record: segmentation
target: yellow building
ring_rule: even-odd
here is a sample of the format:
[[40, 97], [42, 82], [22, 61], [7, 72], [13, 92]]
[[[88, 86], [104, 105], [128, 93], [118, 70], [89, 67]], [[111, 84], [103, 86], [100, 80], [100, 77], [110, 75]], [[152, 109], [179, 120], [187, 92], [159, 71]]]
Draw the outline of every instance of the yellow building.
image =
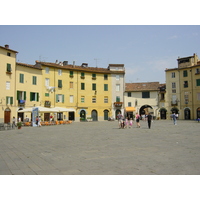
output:
[[[42, 96], [42, 87], [41, 89], [42, 81], [42, 69], [38, 68], [33, 65], [26, 64], [22, 63], [16, 63], [16, 77], [15, 100], [16, 110], [19, 111], [24, 109], [31, 108], [39, 106], [41, 106]], [[18, 113], [17, 111], [17, 118], [21, 117], [22, 122], [27, 116], [30, 120], [31, 118], [31, 112], [25, 113]]]
[[[108, 120], [109, 117], [113, 115], [112, 110], [112, 93], [111, 74], [120, 73], [106, 68], [88, 67], [88, 63], [84, 63], [80, 66], [74, 65], [69, 65], [67, 61], [62, 62], [58, 63], [54, 63], [42, 62], [36, 61], [35, 67], [42, 68], [42, 103], [44, 106], [48, 106], [52, 108], [60, 108], [61, 111], [57, 113], [54, 113], [54, 118], [60, 120], [64, 119], [69, 120], [73, 120], [77, 121], [82, 120], [90, 120], [90, 118], [94, 121], [99, 121]], [[45, 118], [48, 119], [49, 115], [45, 114]]]
[[170, 116], [173, 112], [179, 114], [179, 119], [186, 119], [184, 120], [195, 119], [199, 117], [200, 117], [200, 62], [198, 61], [198, 57], [195, 53], [193, 56], [186, 57], [177, 59], [178, 63], [178, 68], [168, 69], [165, 70], [166, 74], [166, 80], [167, 96], [169, 108], [168, 109], [170, 114], [167, 118], [170, 118]]
[[15, 96], [15, 92], [16, 88], [15, 81], [16, 76], [15, 72], [16, 62], [16, 55], [18, 52], [13, 50], [9, 48], [9, 44], [4, 46], [0, 46], [0, 83], [1, 87], [0, 98], [0, 122], [2, 122], [6, 123], [11, 122], [12, 116], [15, 116], [16, 112], [15, 101], [14, 102]]

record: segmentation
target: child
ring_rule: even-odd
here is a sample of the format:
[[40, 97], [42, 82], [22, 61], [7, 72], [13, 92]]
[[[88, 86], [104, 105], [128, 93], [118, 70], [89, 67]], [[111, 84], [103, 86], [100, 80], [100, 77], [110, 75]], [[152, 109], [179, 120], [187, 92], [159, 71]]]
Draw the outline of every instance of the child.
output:
[[129, 125], [129, 121], [127, 116], [125, 122], [125, 126], [127, 129]]
[[130, 118], [129, 124], [129, 128], [132, 128], [133, 122], [132, 118]]

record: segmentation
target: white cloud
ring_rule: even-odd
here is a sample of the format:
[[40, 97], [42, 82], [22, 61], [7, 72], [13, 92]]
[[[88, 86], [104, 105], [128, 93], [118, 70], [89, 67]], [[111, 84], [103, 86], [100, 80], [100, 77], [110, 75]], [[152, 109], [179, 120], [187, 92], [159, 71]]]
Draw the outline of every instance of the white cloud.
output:
[[176, 35], [172, 35], [174, 36], [169, 36], [171, 37], [167, 38], [172, 40], [173, 39], [177, 39], [179, 37]]

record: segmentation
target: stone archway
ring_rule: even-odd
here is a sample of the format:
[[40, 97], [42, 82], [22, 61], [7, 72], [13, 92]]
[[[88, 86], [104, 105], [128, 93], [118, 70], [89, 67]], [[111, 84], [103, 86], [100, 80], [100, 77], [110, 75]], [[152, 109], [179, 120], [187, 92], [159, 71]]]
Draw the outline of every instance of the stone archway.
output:
[[[139, 112], [140, 116], [147, 114], [147, 113], [149, 109], [153, 110], [153, 108], [149, 105], [144, 105], [140, 108]], [[153, 115], [155, 114], [151, 112], [152, 116]]]
[[98, 114], [96, 110], [92, 110], [91, 116], [92, 116], [93, 121], [98, 121]]
[[166, 115], [167, 111], [165, 108], [161, 108], [160, 111], [160, 119], [166, 119]]
[[189, 108], [185, 108], [184, 111], [184, 119], [186, 120], [190, 120], [191, 118], [190, 113], [190, 109]]

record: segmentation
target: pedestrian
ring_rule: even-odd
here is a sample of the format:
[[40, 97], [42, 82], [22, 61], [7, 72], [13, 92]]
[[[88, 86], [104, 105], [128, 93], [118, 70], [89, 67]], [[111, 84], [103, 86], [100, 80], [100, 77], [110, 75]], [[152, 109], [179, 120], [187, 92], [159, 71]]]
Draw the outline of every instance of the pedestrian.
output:
[[129, 121], [127, 116], [125, 122], [125, 127], [128, 128], [129, 126]]
[[39, 116], [38, 121], [38, 127], [41, 127], [41, 116]]
[[117, 116], [119, 128], [121, 128], [122, 127], [123, 117], [121, 113], [119, 112]]
[[130, 118], [129, 124], [129, 128], [132, 128], [133, 122], [132, 118]]
[[36, 116], [36, 124], [38, 127], [38, 123], [39, 119], [38, 116]]
[[140, 116], [137, 112], [136, 114], [136, 119], [137, 129], [139, 127], [140, 129], [140, 122], [139, 124], [140, 118]]
[[177, 125], [177, 118], [175, 113], [173, 113], [172, 116], [173, 121], [174, 125]]
[[12, 124], [12, 128], [15, 128], [16, 126], [16, 119], [13, 115]]
[[147, 116], [148, 128], [150, 129], [151, 128], [152, 116], [149, 112]]

